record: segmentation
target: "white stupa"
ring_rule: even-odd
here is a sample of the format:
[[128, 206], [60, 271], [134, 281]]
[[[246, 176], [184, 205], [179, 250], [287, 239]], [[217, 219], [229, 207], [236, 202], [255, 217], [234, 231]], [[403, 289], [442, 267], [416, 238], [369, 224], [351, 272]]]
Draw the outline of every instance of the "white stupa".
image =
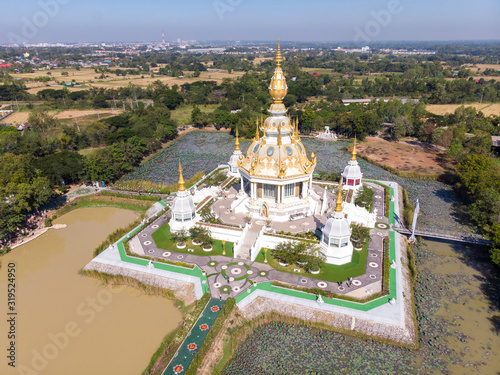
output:
[[358, 190], [362, 185], [362, 174], [358, 163], [356, 159], [356, 139], [355, 137], [352, 153], [352, 157], [348, 164], [341, 175], [342, 177], [342, 182], [344, 189], [351, 189]]
[[238, 132], [238, 128], [236, 128], [236, 132], [235, 149], [233, 153], [230, 158], [229, 162], [230, 174], [235, 177], [240, 177], [240, 175], [238, 167], [238, 161], [242, 153], [239, 146]]
[[174, 233], [182, 229], [188, 230], [195, 225], [198, 220], [196, 213], [196, 209], [191, 194], [185, 188], [185, 183], [182, 174], [182, 167], [179, 160], [179, 173], [178, 190], [177, 195], [172, 204], [171, 211], [172, 216], [169, 222], [170, 231]]
[[351, 230], [349, 222], [344, 216], [342, 209], [342, 198], [341, 194], [343, 186], [339, 185], [339, 190], [336, 202], [336, 208], [334, 214], [327, 221], [322, 230], [322, 237], [320, 245], [320, 249], [326, 258], [326, 263], [338, 265], [342, 265], [352, 262], [353, 246], [350, 240], [351, 234]]

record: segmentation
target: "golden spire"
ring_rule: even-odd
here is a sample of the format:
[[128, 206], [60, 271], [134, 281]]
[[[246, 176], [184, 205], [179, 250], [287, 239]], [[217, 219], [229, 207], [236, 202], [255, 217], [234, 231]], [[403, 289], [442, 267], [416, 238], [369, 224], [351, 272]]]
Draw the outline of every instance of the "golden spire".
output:
[[[281, 68], [281, 62], [284, 61], [281, 51], [280, 44], [278, 41], [278, 46], [276, 54], [274, 60], [277, 64], [269, 86], [269, 92], [274, 102], [274, 105], [278, 105], [278, 109], [281, 111], [286, 111], [282, 103], [283, 98], [287, 95], [287, 86], [285, 77]], [[273, 108], [273, 106], [270, 107]]]
[[356, 161], [356, 153], [357, 155], [356, 148], [356, 135], [355, 135], [353, 148], [352, 152], [352, 156], [351, 160], [353, 161]]
[[256, 124], [256, 130], [255, 141], [259, 141], [260, 140], [259, 131], [259, 121], [257, 117]]
[[274, 60], [274, 62], [276, 62], [278, 67], [281, 66], [281, 62], [284, 61], [281, 51], [280, 45], [280, 41], [278, 38], [278, 45], [276, 54]]
[[239, 143], [238, 134], [238, 126], [236, 129], [236, 134], [235, 147], [235, 151], [240, 151]]
[[179, 161], [179, 174], [178, 187], [178, 191], [185, 191], [185, 182], [183, 178], [182, 171], [183, 171], [180, 160]]
[[338, 193], [336, 201], [336, 206], [335, 211], [338, 212], [342, 212], [342, 202], [343, 204], [342, 197], [342, 179], [339, 183], [338, 188]]

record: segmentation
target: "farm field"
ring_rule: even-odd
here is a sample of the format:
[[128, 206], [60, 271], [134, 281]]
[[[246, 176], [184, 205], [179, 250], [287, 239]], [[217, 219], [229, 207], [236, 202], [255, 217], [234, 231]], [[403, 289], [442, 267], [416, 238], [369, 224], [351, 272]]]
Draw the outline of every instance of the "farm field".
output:
[[[171, 118], [177, 121], [178, 126], [188, 125], [191, 124], [191, 113], [194, 107], [190, 106], [182, 106], [171, 111]], [[204, 113], [212, 113], [219, 105], [201, 105], [197, 107]]]
[[[70, 81], [74, 80], [78, 83], [84, 83], [85, 87], [67, 88], [71, 91], [84, 90], [93, 87], [114, 88], [127, 86], [131, 82], [138, 86], [146, 87], [159, 79], [163, 84], [175, 85], [173, 84], [181, 85], [185, 83], [191, 83], [202, 80], [209, 80], [221, 83], [224, 78], [234, 79], [243, 75], [245, 73], [236, 71], [230, 74], [225, 70], [212, 69], [212, 70], [201, 72], [199, 77], [192, 77], [193, 72], [185, 72], [185, 76], [181, 79], [176, 77], [140, 75], [132, 75], [124, 77], [109, 73], [109, 78], [99, 79], [100, 73], [96, 73], [91, 67], [79, 70], [73, 69], [61, 69], [46, 71], [37, 71], [33, 73], [24, 73], [12, 74], [13, 78], [34, 78], [42, 76], [47, 76], [47, 72], [51, 73], [51, 77], [56, 81]], [[29, 89], [29, 93], [36, 93], [42, 89], [51, 88], [57, 89], [61, 87], [47, 86], [55, 84], [54, 80], [47, 83], [35, 82], [27, 82], [26, 85]], [[68, 72], [68, 76], [62, 76], [63, 71]]]
[[474, 72], [478, 72], [476, 71], [482, 72], [487, 69], [500, 70], [500, 64], [464, 64], [463, 67], [469, 69]]
[[435, 149], [421, 147], [420, 145], [413, 145], [405, 143], [395, 142], [391, 142], [381, 139], [367, 138], [366, 141], [357, 145], [357, 150], [359, 154], [368, 158], [380, 164], [383, 164], [404, 172], [415, 172], [421, 174], [427, 174], [431, 175], [444, 173], [446, 169], [443, 166], [443, 161], [444, 153], [436, 151]]
[[[55, 118], [60, 119], [64, 125], [64, 123], [73, 122], [70, 120], [76, 119], [80, 125], [84, 125], [105, 118], [120, 114], [124, 111], [122, 110], [115, 110], [114, 113], [109, 109], [103, 110], [72, 110], [62, 111], [58, 113], [55, 111], [49, 111], [50, 115], [55, 115]], [[16, 125], [28, 121], [30, 113], [29, 111], [21, 112], [16, 111], [2, 121]]]
[[261, 64], [262, 62], [267, 61], [271, 61], [274, 59], [271, 57], [257, 57], [253, 60], [254, 66], [257, 66]]
[[483, 79], [486, 81], [492, 80], [499, 81], [500, 81], [500, 76], [474, 76], [473, 78], [474, 80], [478, 80], [482, 78]]
[[27, 121], [30, 113], [28, 112], [13, 112], [13, 113], [2, 120], [2, 122], [14, 124], [12, 125], [18, 125], [22, 123]]
[[102, 110], [71, 110], [63, 111], [54, 116], [58, 119], [62, 119], [75, 118], [84, 117], [92, 115], [96, 115], [96, 119], [98, 114], [101, 116], [109, 117], [109, 116], [121, 114], [124, 111], [120, 109], [111, 111], [110, 109], [106, 109]]
[[444, 115], [450, 113], [454, 113], [455, 110], [463, 105], [466, 107], [474, 107], [478, 111], [482, 111], [485, 116], [495, 115], [500, 116], [500, 103], [472, 103], [468, 104], [429, 104], [425, 107], [427, 111], [438, 115]]

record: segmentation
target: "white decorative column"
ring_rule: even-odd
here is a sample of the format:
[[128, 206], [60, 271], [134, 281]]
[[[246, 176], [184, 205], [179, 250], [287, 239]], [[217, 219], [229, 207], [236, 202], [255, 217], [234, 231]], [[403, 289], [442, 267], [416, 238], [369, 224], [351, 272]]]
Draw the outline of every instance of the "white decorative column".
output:
[[308, 195], [308, 181], [304, 181], [303, 183], [302, 181], [302, 194], [303, 198], [306, 198]]

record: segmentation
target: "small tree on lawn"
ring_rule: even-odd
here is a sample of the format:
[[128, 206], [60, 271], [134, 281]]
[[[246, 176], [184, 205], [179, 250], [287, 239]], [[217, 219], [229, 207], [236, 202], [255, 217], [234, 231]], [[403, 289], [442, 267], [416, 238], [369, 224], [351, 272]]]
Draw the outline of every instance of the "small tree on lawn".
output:
[[355, 246], [356, 247], [361, 247], [366, 241], [370, 239], [370, 229], [359, 224], [353, 223], [351, 226], [351, 240]]
[[187, 241], [188, 237], [188, 234], [186, 230], [184, 229], [180, 229], [180, 230], [174, 233], [171, 233], [171, 236], [172, 240], [178, 243], [183, 243], [183, 244]]
[[291, 241], [286, 241], [277, 245], [275, 249], [271, 251], [271, 255], [276, 259], [283, 263], [287, 263], [290, 264], [295, 263], [298, 257], [298, 249], [295, 242]]
[[287, 241], [279, 244], [275, 249], [271, 251], [271, 254], [274, 258], [279, 260], [283, 263], [291, 264], [300, 262], [301, 264], [308, 263], [305, 267], [308, 270], [318, 271], [323, 265], [325, 259], [318, 246], [312, 243], [304, 241]]
[[189, 233], [193, 241], [197, 242], [195, 243], [200, 243], [204, 246], [212, 245], [213, 244], [213, 240], [210, 233], [209, 229], [201, 226], [195, 226], [191, 228], [190, 227]]

